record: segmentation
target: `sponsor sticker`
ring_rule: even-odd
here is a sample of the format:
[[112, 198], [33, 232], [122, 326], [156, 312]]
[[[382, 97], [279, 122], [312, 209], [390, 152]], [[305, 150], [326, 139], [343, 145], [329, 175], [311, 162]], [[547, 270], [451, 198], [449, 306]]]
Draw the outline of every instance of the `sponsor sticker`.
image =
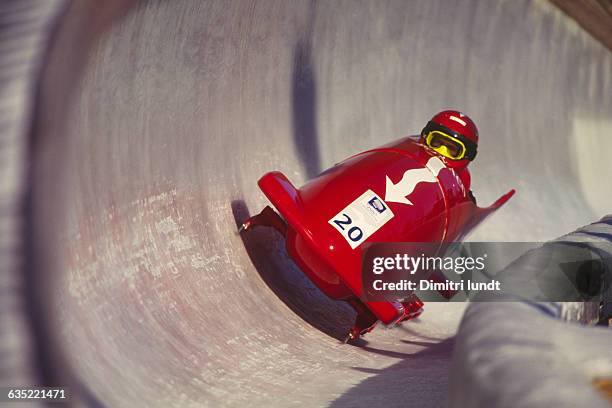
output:
[[390, 220], [395, 216], [386, 203], [375, 193], [371, 190], [368, 190], [360, 196], [335, 216], [328, 221], [345, 239], [353, 250]]

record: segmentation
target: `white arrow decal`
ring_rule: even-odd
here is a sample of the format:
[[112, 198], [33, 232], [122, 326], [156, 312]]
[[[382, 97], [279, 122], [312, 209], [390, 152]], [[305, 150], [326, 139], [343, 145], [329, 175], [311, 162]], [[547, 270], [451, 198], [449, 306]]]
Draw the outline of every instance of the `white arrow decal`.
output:
[[437, 177], [441, 169], [445, 168], [444, 164], [438, 157], [431, 157], [425, 167], [425, 168], [410, 169], [405, 172], [401, 180], [395, 185], [387, 175], [386, 179], [385, 202], [395, 202], [410, 205], [414, 204], [409, 200], [407, 198], [414, 190], [417, 184], [421, 182], [431, 182], [435, 183], [437, 181]]

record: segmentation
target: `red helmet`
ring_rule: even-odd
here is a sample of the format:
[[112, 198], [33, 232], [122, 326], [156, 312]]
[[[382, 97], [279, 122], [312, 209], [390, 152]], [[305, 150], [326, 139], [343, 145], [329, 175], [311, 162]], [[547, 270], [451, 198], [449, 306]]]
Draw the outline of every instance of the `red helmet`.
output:
[[457, 164], [466, 164], [475, 158], [477, 152], [478, 136], [478, 129], [472, 120], [467, 116], [459, 111], [451, 110], [446, 110], [436, 114], [432, 118], [422, 130], [421, 135], [426, 144], [444, 156]]

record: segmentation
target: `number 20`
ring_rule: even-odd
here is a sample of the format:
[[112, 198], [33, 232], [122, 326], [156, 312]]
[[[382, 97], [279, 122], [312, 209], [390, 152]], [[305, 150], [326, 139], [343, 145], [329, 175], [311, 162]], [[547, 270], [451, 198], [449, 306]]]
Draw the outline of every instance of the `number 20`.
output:
[[[363, 236], [363, 231], [358, 226], [354, 226], [348, 229], [347, 236], [354, 242], [359, 241]], [[346, 213], [341, 214], [347, 219], [343, 220], [332, 220], [342, 231], [345, 231], [345, 226], [352, 224], [352, 220]]]

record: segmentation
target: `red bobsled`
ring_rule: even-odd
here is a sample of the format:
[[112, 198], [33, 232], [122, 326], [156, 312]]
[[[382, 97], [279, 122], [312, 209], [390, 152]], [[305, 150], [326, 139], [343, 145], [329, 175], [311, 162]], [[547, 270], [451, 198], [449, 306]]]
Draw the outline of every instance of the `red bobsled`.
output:
[[281, 215], [282, 219], [268, 207], [260, 214], [246, 221], [243, 230], [255, 225], [271, 225], [285, 235], [288, 254], [308, 277], [329, 297], [348, 301], [359, 312], [358, 320], [349, 337], [353, 339], [373, 327], [372, 321], [379, 320], [388, 325], [404, 319], [409, 312], [398, 302], [363, 302], [361, 271], [363, 243], [370, 242], [447, 242], [459, 241], [472, 229], [505, 203], [514, 193], [514, 189], [502, 196], [490, 207], [478, 208], [454, 170], [446, 166], [439, 157], [412, 138], [407, 137], [393, 143], [355, 155], [327, 170], [298, 189], [280, 172], [268, 172], [259, 181], [259, 186]]

